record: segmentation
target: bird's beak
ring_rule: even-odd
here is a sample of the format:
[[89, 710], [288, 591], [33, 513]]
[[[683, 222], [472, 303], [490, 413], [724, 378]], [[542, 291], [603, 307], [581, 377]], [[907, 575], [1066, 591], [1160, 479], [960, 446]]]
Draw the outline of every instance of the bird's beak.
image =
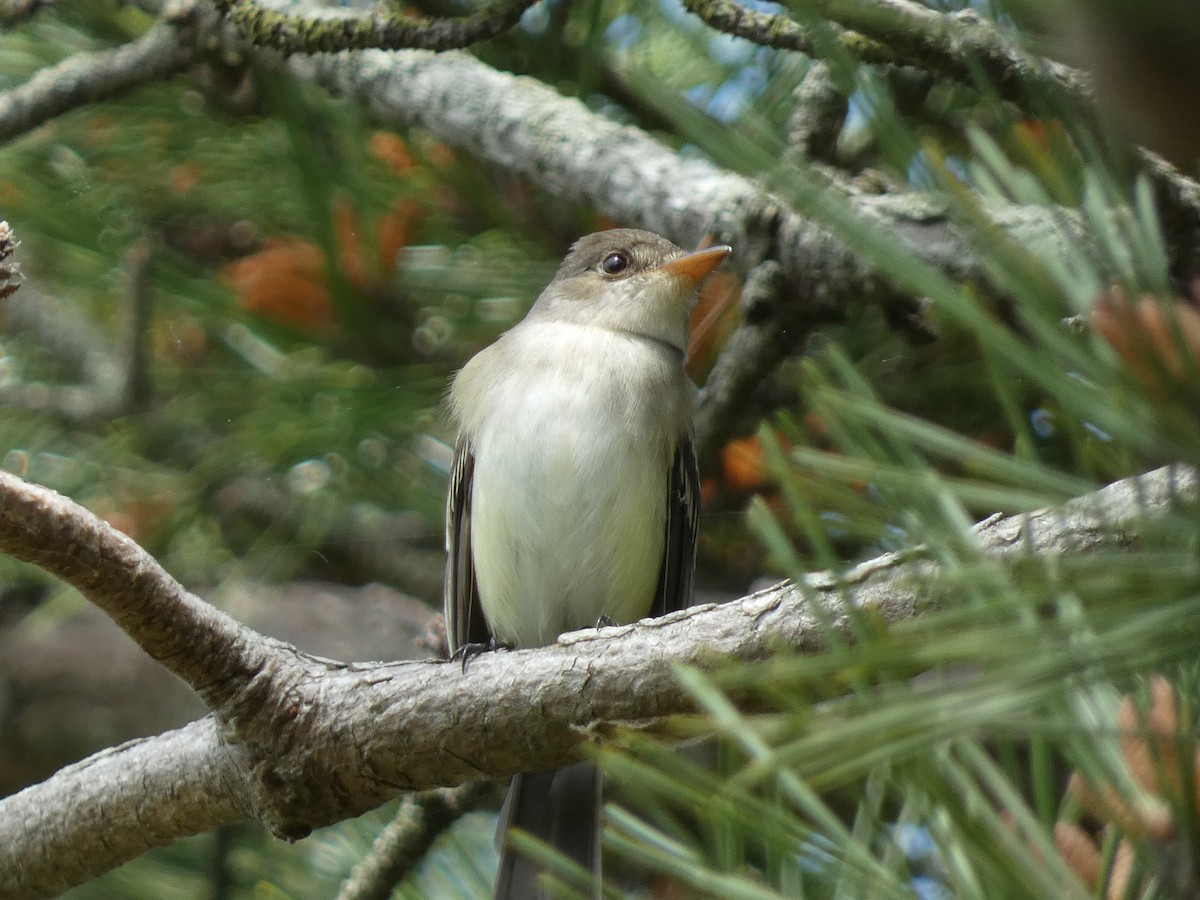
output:
[[724, 245], [718, 245], [689, 253], [674, 259], [658, 267], [655, 271], [666, 273], [685, 282], [688, 288], [693, 288], [712, 272], [731, 252], [731, 247]]

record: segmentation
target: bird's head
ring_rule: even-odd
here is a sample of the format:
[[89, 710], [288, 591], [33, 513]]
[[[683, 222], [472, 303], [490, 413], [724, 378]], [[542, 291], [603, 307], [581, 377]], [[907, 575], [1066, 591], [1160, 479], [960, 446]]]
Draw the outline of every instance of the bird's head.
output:
[[554, 277], [533, 306], [527, 318], [598, 326], [658, 340], [683, 352], [686, 348], [688, 314], [695, 298], [696, 288], [730, 253], [729, 246], [716, 246], [688, 253], [659, 235], [635, 229], [615, 229], [584, 236], [574, 244]]

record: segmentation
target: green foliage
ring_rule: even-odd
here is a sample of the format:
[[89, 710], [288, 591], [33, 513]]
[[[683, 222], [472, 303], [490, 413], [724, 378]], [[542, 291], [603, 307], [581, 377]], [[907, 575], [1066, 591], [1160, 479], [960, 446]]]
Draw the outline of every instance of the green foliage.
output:
[[[879, 162], [902, 178], [915, 150], [928, 166], [933, 202], [964, 230], [989, 272], [986, 283], [957, 283], [854, 209], [820, 174], [781, 158], [773, 111], [749, 110], [735, 128], [720, 127], [673, 102], [663, 87], [650, 94], [686, 137], [723, 162], [756, 174], [916, 297], [926, 298], [939, 342], [896, 380], [880, 363], [895, 348], [864, 340], [858, 318], [808, 360], [799, 377], [813, 430], [788, 413], [759, 434], [781, 503], [753, 502], [749, 519], [781, 570], [803, 586], [805, 573], [817, 568], [845, 571], [856, 559], [903, 547], [922, 596], [922, 616], [892, 627], [853, 606], [835, 619], [812, 609], [829, 650], [728, 669], [679, 672], [723, 747], [718, 771], [658, 744], [630, 737], [631, 753], [605, 752], [605, 766], [641, 800], [640, 816], [612, 811], [611, 849], [697, 890], [724, 897], [1096, 897], [1080, 880], [1053, 840], [1055, 822], [1080, 819], [1078, 800], [1063, 789], [1070, 771], [1135, 803], [1166, 803], [1175, 835], [1155, 840], [1126, 826], [1138, 862], [1126, 896], [1165, 896], [1176, 847], [1196, 847], [1193, 793], [1146, 799], [1115, 730], [1121, 696], [1142, 697], [1151, 672], [1176, 684], [1180, 723], [1193, 722], [1200, 516], [1189, 507], [1085, 555], [1036, 555], [1002, 561], [981, 551], [970, 525], [986, 513], [1035, 511], [1170, 460], [1195, 465], [1200, 454], [1192, 384], [1183, 375], [1162, 391], [1086, 327], [1086, 316], [1109, 285], [1174, 304], [1171, 272], [1149, 183], [1095, 149], [1106, 142], [1074, 111], [1040, 98], [1065, 127], [1044, 144], [1011, 141], [1011, 109], [981, 94], [976, 111], [952, 128], [917, 130], [895, 109], [887, 85], [833, 52], [850, 89], [868, 90]], [[1023, 241], [1007, 217], [1014, 206], [1060, 207], [1081, 241]], [[1196, 729], [1181, 723], [1181, 751], [1190, 761]], [[1194, 366], [1190, 349], [1176, 328], [1174, 348]], [[1111, 859], [1121, 822], [1115, 822], [1103, 847]]]

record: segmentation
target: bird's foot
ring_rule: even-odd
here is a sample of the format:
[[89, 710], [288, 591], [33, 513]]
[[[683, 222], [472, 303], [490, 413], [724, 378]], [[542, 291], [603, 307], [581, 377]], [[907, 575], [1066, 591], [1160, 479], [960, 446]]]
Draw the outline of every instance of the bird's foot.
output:
[[466, 643], [458, 647], [451, 655], [448, 661], [461, 660], [462, 671], [465, 675], [470, 659], [481, 654], [498, 650], [512, 650], [512, 645], [499, 643], [491, 636], [486, 643], [478, 642]]
[[606, 614], [602, 614], [596, 621], [595, 628], [598, 629], [605, 627], [613, 627], [617, 624], [611, 617]]

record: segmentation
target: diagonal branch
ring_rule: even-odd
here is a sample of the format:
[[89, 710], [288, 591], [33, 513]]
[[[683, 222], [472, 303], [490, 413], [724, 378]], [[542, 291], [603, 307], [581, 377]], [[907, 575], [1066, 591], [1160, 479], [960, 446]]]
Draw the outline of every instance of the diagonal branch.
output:
[[[1087, 107], [1094, 101], [1088, 75], [1067, 65], [1032, 54], [973, 9], [943, 12], [906, 0], [797, 0], [795, 5], [809, 8], [810, 14], [823, 16], [832, 36], [864, 62], [917, 66], [970, 84], [979, 72], [985, 75], [1005, 99], [1022, 99], [1032, 90], [1052, 89]], [[734, 0], [683, 0], [685, 6], [710, 27], [763, 45], [821, 56], [821, 47], [806, 27], [783, 14], [770, 15], [750, 10]]]
[[271, 651], [271, 643], [189, 592], [171, 578], [151, 556], [134, 541], [71, 500], [51, 490], [31, 484], [7, 472], [0, 472], [0, 551], [34, 564], [68, 583], [111, 616], [144, 650], [200, 693], [212, 708], [228, 701], [233, 685], [247, 682], [263, 666], [263, 657]]
[[[290, 59], [292, 72], [361, 102], [385, 123], [399, 127], [422, 126], [444, 141], [522, 177], [563, 202], [585, 202], [610, 219], [658, 232], [682, 244], [695, 246], [708, 232], [731, 245], [747, 260], [775, 258], [791, 283], [820, 282], [823, 287], [806, 313], [813, 315], [840, 313], [848, 302], [872, 294], [876, 278], [851, 249], [750, 179], [695, 156], [680, 155], [637, 128], [620, 125], [535, 80], [500, 72], [463, 53], [365, 52]], [[856, 193], [843, 186], [858, 215], [886, 227], [922, 259], [957, 277], [985, 279], [984, 266], [959, 229], [928, 199]], [[1026, 245], [1060, 244], [1065, 248], [1084, 238], [1061, 211], [990, 203], [987, 210]]]
[[[366, 52], [290, 59], [292, 71], [362, 103], [384, 122], [397, 127], [421, 126], [447, 143], [524, 178], [562, 203], [584, 203], [616, 222], [658, 232], [685, 246], [696, 246], [707, 234], [734, 247], [740, 264], [749, 268], [768, 258], [778, 264], [780, 308], [787, 315], [769, 324], [793, 349], [800, 347], [808, 330], [821, 323], [842, 318], [848, 309], [895, 302], [895, 292], [860, 256], [839, 239], [751, 179], [704, 159], [677, 153], [639, 129], [620, 125], [537, 81], [504, 73], [462, 53], [431, 54], [420, 51]], [[856, 191], [847, 184], [833, 184], [827, 190], [841, 191], [857, 216], [906, 246], [915, 256], [957, 279], [988, 283], [988, 271], [967, 237], [935, 200], [919, 195], [874, 195]], [[988, 215], [1023, 246], [1064, 256], [1089, 241], [1071, 211], [987, 202]], [[728, 435], [715, 431], [705, 439], [718, 447]], [[712, 422], [728, 424], [729, 418], [718, 414]]]
[[195, 57], [194, 7], [183, 6], [168, 19], [156, 24], [135, 41], [113, 50], [76, 54], [57, 65], [41, 70], [26, 82], [0, 95], [0, 141], [9, 140], [79, 106], [116, 96], [140, 86], [157, 82], [190, 66]]
[[[809, 56], [817, 56], [819, 44], [807, 28], [784, 14], [770, 14], [751, 9], [735, 0], [682, 0], [684, 6], [713, 29], [748, 40], [759, 45], [799, 52]], [[852, 49], [866, 63], [891, 63], [897, 61], [894, 53], [886, 46], [861, 35], [829, 25], [832, 34], [846, 49]]]
[[395, 888], [419, 862], [437, 837], [494, 789], [488, 781], [474, 781], [452, 788], [437, 789], [410, 796], [403, 803], [393, 819], [376, 837], [369, 852], [338, 891], [337, 900], [388, 900]]

